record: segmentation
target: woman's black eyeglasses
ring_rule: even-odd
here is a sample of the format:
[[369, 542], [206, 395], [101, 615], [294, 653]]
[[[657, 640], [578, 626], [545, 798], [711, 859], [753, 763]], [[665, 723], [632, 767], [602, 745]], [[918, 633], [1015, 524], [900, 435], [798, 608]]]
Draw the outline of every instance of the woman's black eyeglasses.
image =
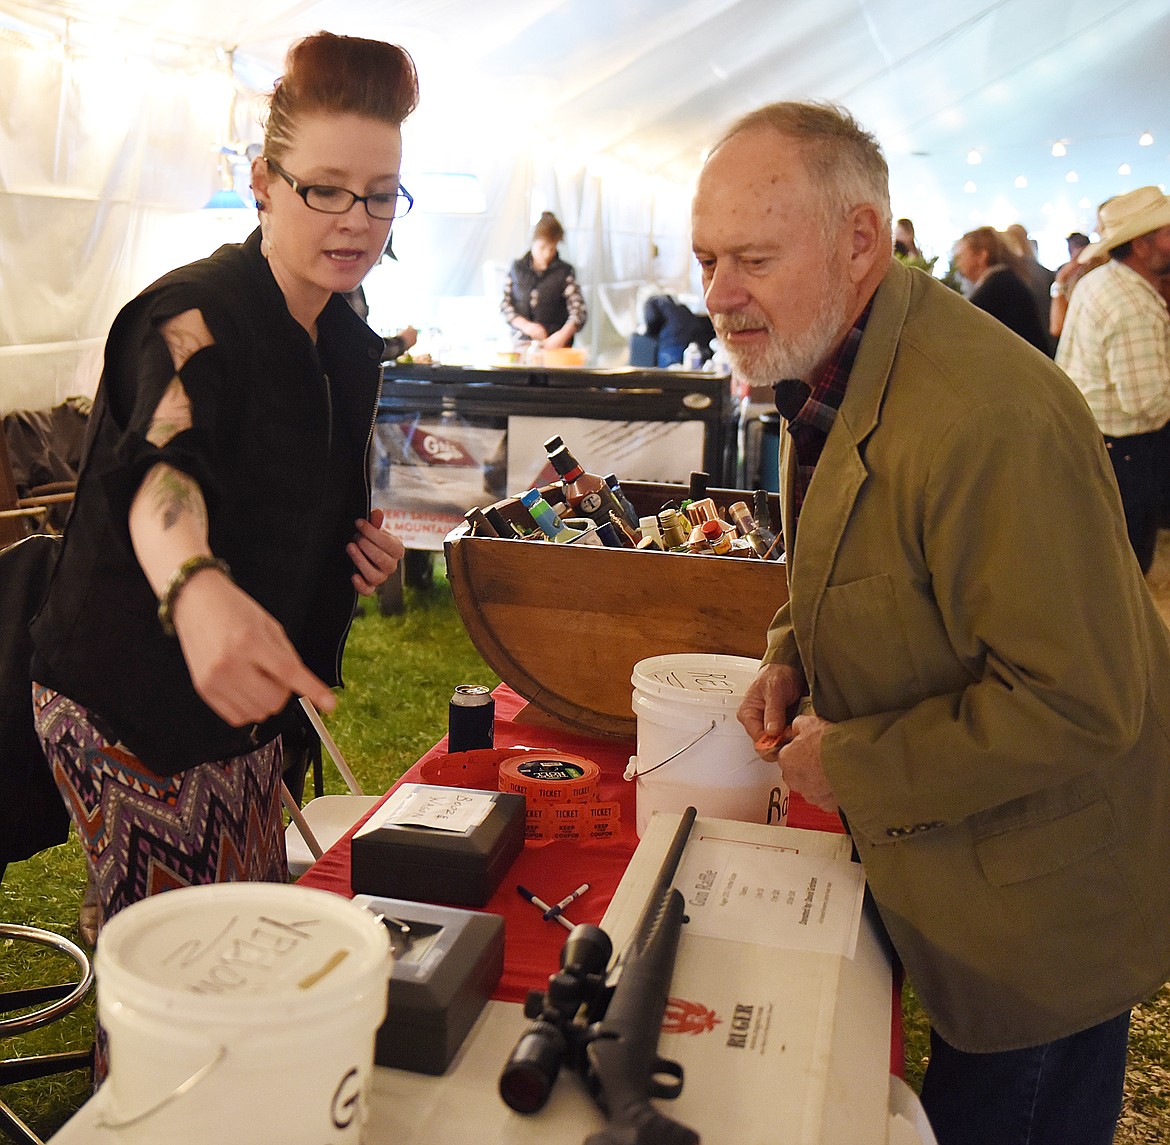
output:
[[343, 188], [329, 185], [304, 185], [272, 159], [266, 157], [265, 161], [270, 169], [283, 178], [310, 209], [327, 214], [344, 214], [352, 208], [355, 202], [361, 202], [370, 218], [388, 220], [404, 217], [410, 212], [414, 202], [413, 198], [405, 188], [400, 185], [396, 191], [376, 192], [363, 196]]

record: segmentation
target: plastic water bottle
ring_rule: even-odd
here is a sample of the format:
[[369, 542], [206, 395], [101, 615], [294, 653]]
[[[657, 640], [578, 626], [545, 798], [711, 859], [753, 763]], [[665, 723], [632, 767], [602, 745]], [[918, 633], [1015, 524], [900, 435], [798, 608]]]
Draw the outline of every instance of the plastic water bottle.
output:
[[693, 342], [687, 346], [683, 354], [682, 363], [683, 369], [687, 371], [701, 371], [703, 366], [703, 358], [701, 349], [697, 343]]

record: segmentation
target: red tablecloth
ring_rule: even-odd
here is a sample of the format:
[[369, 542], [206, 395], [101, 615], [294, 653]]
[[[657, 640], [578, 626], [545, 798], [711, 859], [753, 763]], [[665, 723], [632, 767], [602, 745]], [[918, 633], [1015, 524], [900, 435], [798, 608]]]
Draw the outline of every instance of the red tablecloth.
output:
[[[585, 881], [591, 889], [565, 913], [574, 922], [599, 923], [638, 843], [635, 831], [635, 785], [621, 778], [630, 756], [637, 750], [633, 741], [591, 738], [514, 720], [526, 702], [504, 684], [495, 690], [495, 745], [500, 748], [535, 748], [568, 752], [594, 761], [601, 769], [601, 798], [621, 804], [621, 825], [617, 838], [611, 841], [570, 841], [528, 842], [485, 909], [505, 917], [505, 971], [495, 997], [506, 1000], [523, 1001], [529, 989], [546, 987], [548, 976], [556, 971], [567, 931], [555, 922], [545, 922], [540, 911], [517, 894], [516, 885], [523, 884], [546, 902], [556, 902]], [[299, 880], [302, 885], [318, 887], [350, 897], [350, 831]], [[791, 797], [788, 822], [792, 826], [842, 831], [840, 821], [795, 796]], [[420, 782], [423, 764], [447, 753], [445, 737], [403, 775], [399, 783]]]
[[[526, 702], [504, 684], [495, 690], [495, 744], [497, 748], [533, 748], [571, 753], [592, 760], [601, 768], [601, 799], [621, 804], [621, 826], [616, 838], [609, 841], [528, 841], [484, 910], [505, 917], [505, 968], [494, 998], [522, 1003], [530, 989], [545, 989], [550, 975], [556, 972], [567, 930], [555, 922], [545, 922], [541, 911], [517, 894], [516, 886], [522, 884], [546, 902], [555, 903], [586, 881], [591, 888], [565, 912], [572, 922], [600, 923], [638, 841], [635, 831], [635, 784], [623, 780], [623, 773], [636, 747], [634, 741], [592, 738], [515, 719]], [[350, 845], [353, 833], [365, 817], [300, 878], [300, 884], [324, 889], [352, 898], [350, 882]], [[794, 794], [789, 802], [789, 826], [840, 832], [844, 829], [837, 816], [823, 812]], [[895, 984], [891, 1067], [901, 1074], [902, 1054], [899, 991]], [[421, 767], [447, 752], [446, 736], [404, 774], [397, 784], [422, 781]]]

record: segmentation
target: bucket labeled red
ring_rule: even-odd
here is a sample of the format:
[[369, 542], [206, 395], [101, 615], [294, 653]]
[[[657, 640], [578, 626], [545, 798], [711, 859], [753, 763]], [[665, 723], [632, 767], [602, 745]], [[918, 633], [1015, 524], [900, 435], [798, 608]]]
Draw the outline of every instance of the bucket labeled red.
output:
[[641, 837], [654, 811], [679, 813], [692, 804], [704, 816], [780, 825], [786, 824], [789, 793], [778, 764], [761, 759], [735, 713], [761, 663], [751, 658], [713, 653], [684, 653], [647, 658], [634, 665], [632, 706], [637, 719], [637, 755], [631, 758], [625, 777], [636, 782], [636, 831]]

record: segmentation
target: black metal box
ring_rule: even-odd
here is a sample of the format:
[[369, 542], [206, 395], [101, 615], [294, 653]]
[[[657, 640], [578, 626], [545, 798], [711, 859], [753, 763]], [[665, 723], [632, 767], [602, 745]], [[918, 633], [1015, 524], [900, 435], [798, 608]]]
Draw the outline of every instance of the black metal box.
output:
[[[463, 832], [450, 832], [412, 825], [388, 824], [355, 835], [351, 849], [351, 885], [354, 892], [418, 901], [473, 906], [486, 904], [523, 847], [525, 836], [525, 799], [517, 793], [485, 792], [479, 793], [492, 799], [493, 805], [483, 822]], [[466, 789], [436, 787], [429, 785], [405, 785], [425, 788], [428, 792], [455, 791], [466, 795]]]
[[498, 983], [504, 966], [504, 920], [501, 916], [421, 903], [362, 895], [354, 901], [386, 919], [396, 954], [390, 981], [386, 1016], [375, 1037], [375, 1062], [380, 1065], [434, 1075], [444, 1074]]

